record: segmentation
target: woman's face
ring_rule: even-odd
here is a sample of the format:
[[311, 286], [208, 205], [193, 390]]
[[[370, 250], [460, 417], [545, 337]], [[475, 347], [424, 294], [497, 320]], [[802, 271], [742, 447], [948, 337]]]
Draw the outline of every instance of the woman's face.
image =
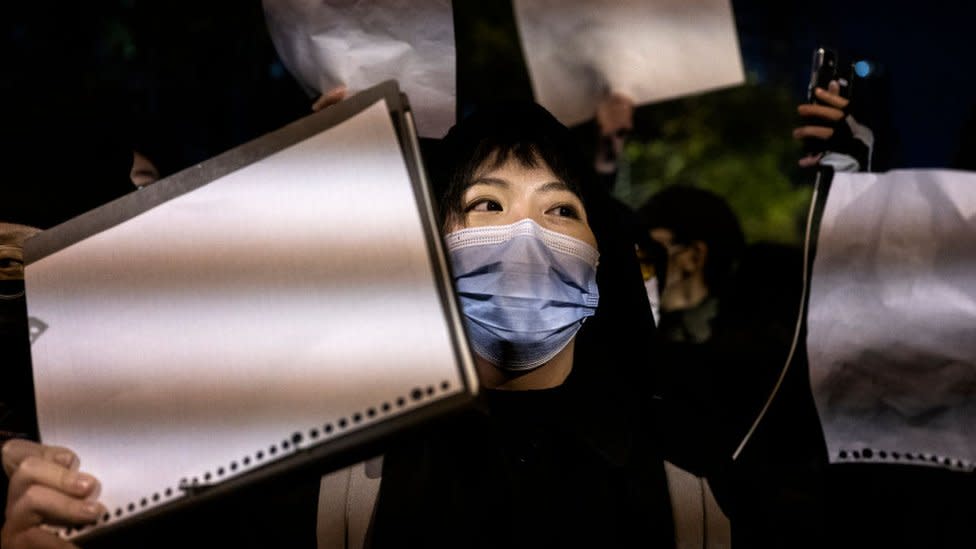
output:
[[478, 171], [462, 197], [462, 217], [460, 223], [449, 228], [449, 232], [465, 228], [512, 224], [527, 218], [531, 219], [544, 228], [558, 232], [585, 242], [596, 248], [596, 239], [589, 225], [585, 210], [579, 197], [541, 161], [537, 162], [537, 167], [526, 167], [516, 160], [511, 158], [495, 169], [483, 168]]

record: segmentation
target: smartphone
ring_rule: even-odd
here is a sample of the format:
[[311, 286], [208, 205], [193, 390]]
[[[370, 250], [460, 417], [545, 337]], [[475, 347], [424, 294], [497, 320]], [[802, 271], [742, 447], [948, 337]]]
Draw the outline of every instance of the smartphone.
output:
[[853, 65], [847, 69], [842, 68], [837, 52], [831, 48], [819, 47], [814, 49], [811, 65], [810, 79], [807, 91], [807, 102], [815, 103], [819, 102], [814, 95], [815, 88], [827, 89], [831, 80], [836, 80], [840, 87], [839, 94], [850, 100], [853, 74]]
[[[813, 52], [810, 74], [810, 79], [807, 91], [807, 102], [812, 103], [823, 103], [813, 94], [816, 88], [828, 89], [830, 82], [836, 80], [839, 85], [839, 95], [850, 100], [853, 74], [853, 65], [844, 69], [840, 61], [836, 50], [825, 47], [816, 47]], [[827, 143], [821, 139], [807, 138], [803, 142], [804, 153], [813, 154], [824, 152]]]

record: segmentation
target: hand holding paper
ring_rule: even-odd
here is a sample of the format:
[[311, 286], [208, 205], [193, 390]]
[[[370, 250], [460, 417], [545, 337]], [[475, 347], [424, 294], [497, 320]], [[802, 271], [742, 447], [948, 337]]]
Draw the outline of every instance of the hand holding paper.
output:
[[346, 97], [347, 89], [343, 84], [332, 89], [318, 97], [312, 106], [312, 111], [317, 112], [325, 108], [334, 105]]
[[357, 3], [335, 0], [264, 0], [263, 4], [270, 35], [283, 63], [309, 93], [325, 97], [342, 85], [352, 94], [389, 79], [396, 79], [411, 98], [420, 135], [427, 137], [441, 137], [454, 122], [456, 106], [454, 29], [450, 2], [446, 0], [388, 0]]
[[4, 469], [10, 480], [7, 497], [6, 520], [0, 538], [0, 543], [4, 548], [13, 549], [36, 547], [75, 547], [44, 528], [43, 525], [82, 525], [92, 523], [107, 510], [96, 500], [101, 487], [97, 479], [79, 470], [80, 461], [73, 452], [65, 448], [44, 445], [25, 440], [12, 440], [4, 444], [2, 453]]
[[680, 0], [622, 0], [598, 3], [581, 0], [514, 0], [513, 7], [536, 99], [566, 125], [575, 125], [593, 117], [595, 107], [608, 90], [625, 94], [639, 105], [742, 83], [744, 78], [730, 3], [726, 0], [687, 2]]
[[[446, 259], [433, 251], [435, 228], [420, 167], [409, 106], [394, 82], [386, 82], [157, 184], [153, 193], [134, 193], [31, 239], [26, 249], [25, 285], [30, 316], [42, 319], [49, 327], [31, 346], [40, 440], [73, 448], [104, 484], [102, 512], [93, 526], [66, 532], [73, 539], [107, 537], [190, 507], [195, 502], [218, 500], [237, 489], [283, 473], [317, 475], [349, 458], [342, 453], [375, 442], [430, 413], [429, 404], [446, 411], [465, 404], [474, 375], [466, 354], [455, 352], [463, 329], [454, 309], [446, 313]], [[53, 510], [52, 517], [73, 524], [80, 517]]]
[[596, 119], [602, 136], [624, 136], [633, 129], [633, 121], [634, 101], [628, 96], [622, 93], [612, 92], [600, 101], [597, 106]]

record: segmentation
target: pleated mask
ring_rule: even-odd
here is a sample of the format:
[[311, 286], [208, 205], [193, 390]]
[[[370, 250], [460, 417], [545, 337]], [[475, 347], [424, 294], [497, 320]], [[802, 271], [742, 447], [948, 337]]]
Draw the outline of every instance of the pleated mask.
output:
[[469, 339], [475, 353], [500, 368], [520, 371], [533, 369], [549, 361], [571, 341], [586, 318], [594, 314], [599, 300], [596, 277], [599, 252], [588, 243], [542, 227], [529, 218], [510, 225], [469, 228], [450, 233], [445, 238], [452, 262], [455, 283], [465, 317]]

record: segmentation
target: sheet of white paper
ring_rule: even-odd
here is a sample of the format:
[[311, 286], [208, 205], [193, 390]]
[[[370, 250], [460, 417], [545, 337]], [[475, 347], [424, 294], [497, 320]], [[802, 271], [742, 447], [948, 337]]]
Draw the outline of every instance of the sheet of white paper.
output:
[[345, 85], [354, 93], [389, 79], [396, 79], [401, 89], [409, 96], [420, 136], [441, 138], [454, 123], [456, 108], [456, 71], [453, 15], [450, 0], [372, 0], [368, 2], [350, 2], [346, 0], [263, 0], [265, 15], [272, 40], [284, 64], [311, 94], [325, 93], [339, 85]]
[[972, 470], [976, 461], [976, 228], [976, 173], [944, 170], [902, 170], [879, 174], [836, 174], [831, 185], [821, 223], [813, 270], [807, 319], [810, 378], [831, 461], [867, 461], [908, 464], [914, 463]]
[[[438, 398], [463, 390], [446, 318], [438, 293], [416, 201], [385, 102], [380, 101], [354, 118], [33, 263], [26, 270], [29, 313], [48, 325], [32, 347], [42, 440], [76, 449], [84, 468], [102, 480], [102, 499], [115, 518], [181, 497], [180, 482], [223, 480], [294, 452], [293, 433], [302, 434], [302, 447], [353, 431], [425, 403], [432, 397], [412, 398], [414, 387]], [[327, 423], [336, 428], [327, 436], [322, 429]]]
[[622, 92], [640, 105], [739, 84], [745, 81], [730, 0], [619, 0], [596, 2], [589, 0], [513, 0], [516, 20], [536, 100], [566, 125], [575, 125], [593, 117], [597, 103], [608, 91]]

